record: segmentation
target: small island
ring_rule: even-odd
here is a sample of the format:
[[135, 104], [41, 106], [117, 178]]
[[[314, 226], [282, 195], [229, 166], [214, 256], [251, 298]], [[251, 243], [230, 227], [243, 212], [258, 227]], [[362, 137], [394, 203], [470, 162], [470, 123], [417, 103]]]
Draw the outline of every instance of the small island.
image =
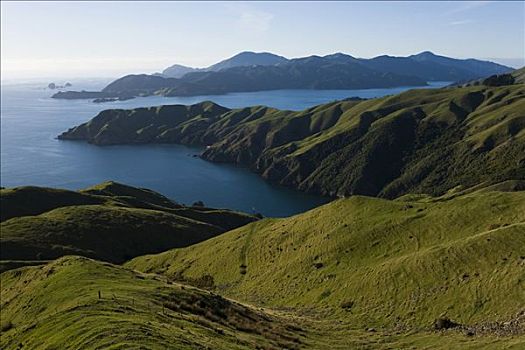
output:
[[47, 88], [52, 90], [66, 88], [71, 87], [72, 85], [71, 83], [67, 82], [63, 85], [57, 85], [56, 83], [52, 82], [48, 84]]

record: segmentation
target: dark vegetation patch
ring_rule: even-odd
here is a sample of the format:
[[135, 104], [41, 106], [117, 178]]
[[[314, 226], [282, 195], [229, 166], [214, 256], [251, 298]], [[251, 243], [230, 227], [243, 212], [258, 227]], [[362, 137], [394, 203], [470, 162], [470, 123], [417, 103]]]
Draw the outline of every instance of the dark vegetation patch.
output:
[[182, 272], [181, 272], [174, 275], [170, 276], [170, 281], [177, 282], [193, 286], [199, 288], [208, 290], [212, 290], [216, 288], [213, 276], [209, 275], [204, 275], [197, 278], [188, 277], [184, 276]]
[[493, 75], [487, 78], [482, 81], [482, 84], [488, 86], [500, 86], [511, 85], [515, 83], [515, 78], [510, 74], [502, 74], [500, 75]]
[[442, 330], [454, 328], [460, 326], [459, 324], [453, 321], [448, 318], [439, 318], [435, 320], [434, 325], [434, 329], [437, 330]]
[[317, 269], [320, 269], [324, 267], [324, 264], [321, 262], [316, 262], [312, 265]]
[[341, 308], [347, 311], [352, 311], [350, 310], [354, 307], [355, 303], [353, 300], [347, 300], [341, 303]]
[[[264, 338], [272, 340], [275, 344], [283, 348], [290, 349], [298, 349], [303, 342], [304, 331], [299, 327], [291, 324], [282, 324], [275, 319], [267, 315], [237, 303], [228, 300], [216, 294], [189, 294], [173, 293], [164, 297], [163, 306], [168, 309], [177, 312], [187, 312], [202, 317], [213, 324], [221, 325], [230, 330], [263, 336]], [[224, 333], [224, 330], [218, 329], [217, 332]]]

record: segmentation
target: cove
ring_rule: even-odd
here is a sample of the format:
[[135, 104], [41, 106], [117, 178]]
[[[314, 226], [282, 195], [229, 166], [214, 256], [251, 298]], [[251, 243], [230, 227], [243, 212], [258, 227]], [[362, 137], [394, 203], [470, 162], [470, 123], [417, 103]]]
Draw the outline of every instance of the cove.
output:
[[[87, 100], [51, 100], [52, 91], [43, 89], [47, 84], [43, 82], [32, 83], [2, 85], [1, 130], [1, 186], [8, 187], [33, 185], [75, 189], [80, 189], [108, 180], [112, 180], [157, 191], [180, 203], [189, 204], [201, 200], [208, 206], [232, 209], [274, 217], [283, 217], [299, 213], [328, 202], [329, 198], [305, 194], [285, 187], [273, 185], [248, 170], [227, 164], [215, 164], [195, 157], [202, 149], [178, 145], [129, 145], [100, 147], [81, 142], [55, 140], [57, 135], [72, 126], [85, 122], [102, 110], [110, 108], [130, 108], [168, 104], [189, 104], [210, 100], [231, 108], [255, 105], [265, 105], [285, 109], [299, 110], [338, 99], [356, 96], [368, 98], [394, 94], [410, 88], [355, 90], [282, 90], [251, 93], [238, 93], [216, 96], [178, 97], [149, 97], [97, 105]], [[75, 83], [75, 88], [94, 89], [104, 86], [107, 81], [95, 80]], [[433, 87], [443, 86], [447, 83], [434, 83]]]

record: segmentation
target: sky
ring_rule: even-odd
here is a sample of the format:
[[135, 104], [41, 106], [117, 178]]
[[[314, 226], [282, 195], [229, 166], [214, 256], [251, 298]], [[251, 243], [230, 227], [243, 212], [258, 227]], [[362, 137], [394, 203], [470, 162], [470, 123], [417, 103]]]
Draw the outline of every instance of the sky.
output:
[[1, 1], [1, 67], [2, 79], [38, 77], [110, 77], [133, 73], [154, 73], [174, 63], [203, 68], [242, 51], [272, 52], [289, 58], [343, 52], [354, 56], [367, 58], [385, 54], [396, 56], [405, 56], [427, 50], [450, 57], [488, 59], [516, 67], [525, 65], [525, 1], [412, 2], [314, 2], [218, 2], [134, 2], [119, 1], [115, 2], [69, 2]]

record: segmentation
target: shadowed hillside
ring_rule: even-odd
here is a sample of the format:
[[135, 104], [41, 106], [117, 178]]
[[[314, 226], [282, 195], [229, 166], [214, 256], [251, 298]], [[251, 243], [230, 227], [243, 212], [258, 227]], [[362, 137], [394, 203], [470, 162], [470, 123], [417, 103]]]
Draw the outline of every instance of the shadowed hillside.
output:
[[140, 189], [112, 182], [107, 182], [78, 192], [34, 187], [24, 187], [1, 190], [2, 219], [0, 240], [2, 269], [28, 264], [34, 264], [41, 260], [50, 260], [64, 255], [75, 254], [115, 262], [122, 262], [136, 256], [148, 253], [159, 252], [172, 248], [186, 246], [210, 238], [228, 230], [250, 223], [256, 219], [252, 216], [227, 210], [195, 207], [187, 207], [174, 203], [162, 195], [146, 189]]
[[191, 72], [208, 71], [217, 71], [230, 68], [242, 66], [265, 65], [273, 65], [287, 62], [289, 59], [277, 55], [265, 52], [255, 52], [245, 51], [205, 68], [194, 68], [181, 65], [175, 64], [163, 70], [161, 74], [158, 75], [169, 78], [181, 78], [186, 74]]

